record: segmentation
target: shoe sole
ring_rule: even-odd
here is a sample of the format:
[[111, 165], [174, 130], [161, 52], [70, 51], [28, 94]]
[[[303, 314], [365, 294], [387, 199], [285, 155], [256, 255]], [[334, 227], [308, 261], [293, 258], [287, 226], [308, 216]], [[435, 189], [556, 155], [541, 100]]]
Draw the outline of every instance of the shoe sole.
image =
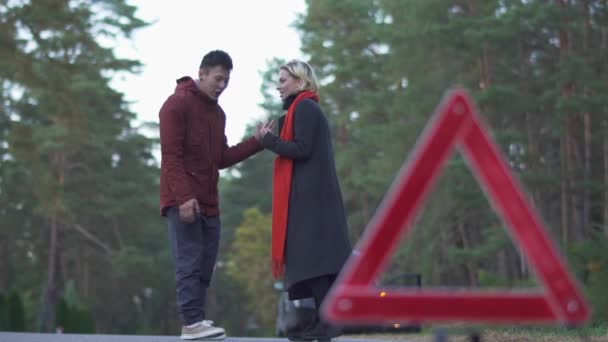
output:
[[182, 335], [181, 338], [183, 340], [197, 340], [201, 341], [208, 340], [222, 340], [226, 338], [226, 334], [224, 333], [218, 333], [207, 336], [187, 335]]
[[323, 342], [330, 341], [334, 338], [340, 337], [343, 334], [339, 333], [332, 333], [332, 334], [317, 336], [307, 335], [309, 336], [302, 336], [302, 341], [314, 341]]
[[222, 334], [220, 335], [211, 337], [207, 337], [201, 338], [196, 339], [196, 341], [200, 341], [211, 340], [215, 341], [218, 340], [222, 340], [226, 338], [226, 334]]

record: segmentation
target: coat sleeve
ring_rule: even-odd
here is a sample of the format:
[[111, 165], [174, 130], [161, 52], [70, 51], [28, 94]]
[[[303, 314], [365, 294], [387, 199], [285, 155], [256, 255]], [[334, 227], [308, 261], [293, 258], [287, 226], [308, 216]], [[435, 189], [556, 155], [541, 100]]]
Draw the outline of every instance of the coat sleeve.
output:
[[261, 142], [263, 147], [270, 150], [280, 156], [286, 158], [296, 160], [305, 160], [309, 158], [312, 152], [318, 134], [320, 119], [323, 114], [317, 103], [312, 100], [306, 99], [298, 103], [294, 113], [293, 123], [294, 133], [294, 137], [292, 141], [286, 141], [273, 134], [269, 133], [264, 136]]
[[160, 125], [161, 165], [162, 170], [166, 173], [166, 178], [169, 186], [176, 198], [177, 203], [181, 204], [190, 199], [195, 197], [188, 185], [188, 181], [184, 167], [184, 157], [185, 123], [183, 103], [178, 96], [172, 95], [166, 100], [159, 113]]
[[222, 111], [222, 131], [223, 137], [222, 156], [219, 167], [221, 169], [229, 167], [245, 159], [262, 150], [263, 148], [254, 136], [252, 136], [233, 146], [228, 145], [225, 133], [225, 115]]

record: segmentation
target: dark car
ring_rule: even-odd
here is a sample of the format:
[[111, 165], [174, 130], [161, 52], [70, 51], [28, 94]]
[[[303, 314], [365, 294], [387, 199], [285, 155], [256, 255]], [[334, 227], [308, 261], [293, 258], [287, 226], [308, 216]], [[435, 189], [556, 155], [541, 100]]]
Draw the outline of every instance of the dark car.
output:
[[[275, 289], [280, 291], [277, 307], [276, 332], [277, 336], [282, 337], [297, 336], [301, 334], [302, 330], [314, 321], [316, 313], [314, 298], [307, 298], [295, 300], [289, 300], [287, 292], [283, 291], [283, 283], [275, 283]], [[421, 331], [421, 327], [417, 324], [396, 322], [390, 322], [382, 325], [349, 325], [341, 327], [344, 334], [350, 334], [369, 333], [380, 332], [384, 333], [399, 332], [409, 332], [413, 333]], [[408, 274], [406, 283], [419, 287], [421, 286], [420, 274]], [[390, 292], [390, 289], [385, 290]]]

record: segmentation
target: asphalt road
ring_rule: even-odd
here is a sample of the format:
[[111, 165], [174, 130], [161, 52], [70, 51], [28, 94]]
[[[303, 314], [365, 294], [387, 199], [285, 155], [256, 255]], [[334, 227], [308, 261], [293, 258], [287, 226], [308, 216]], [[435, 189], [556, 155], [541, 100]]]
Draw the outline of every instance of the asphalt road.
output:
[[[183, 341], [177, 336], [152, 336], [130, 335], [112, 335], [58, 334], [22, 333], [0, 332], [0, 342], [174, 342]], [[232, 337], [228, 336], [223, 342], [288, 342], [287, 338], [262, 338]], [[338, 338], [331, 340], [335, 342], [362, 342], [369, 341], [366, 339]], [[374, 340], [374, 342], [391, 342], [387, 340]]]

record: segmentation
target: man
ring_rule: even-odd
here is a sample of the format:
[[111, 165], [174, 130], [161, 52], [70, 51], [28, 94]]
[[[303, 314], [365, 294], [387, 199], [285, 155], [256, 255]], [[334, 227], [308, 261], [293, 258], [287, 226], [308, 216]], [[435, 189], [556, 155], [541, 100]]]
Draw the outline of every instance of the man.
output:
[[225, 132], [226, 115], [218, 103], [218, 98], [228, 85], [233, 64], [231, 58], [225, 51], [215, 50], [206, 54], [200, 64], [198, 81], [187, 76], [178, 79], [175, 91], [164, 103], [160, 111], [161, 172], [160, 181], [160, 211], [167, 221], [175, 270], [177, 303], [183, 325], [181, 339], [222, 339], [226, 337], [224, 328], [214, 326], [205, 316], [206, 293], [211, 281], [219, 245], [220, 227], [218, 196], [218, 170], [235, 164], [262, 150], [259, 133], [234, 146], [228, 147]]

